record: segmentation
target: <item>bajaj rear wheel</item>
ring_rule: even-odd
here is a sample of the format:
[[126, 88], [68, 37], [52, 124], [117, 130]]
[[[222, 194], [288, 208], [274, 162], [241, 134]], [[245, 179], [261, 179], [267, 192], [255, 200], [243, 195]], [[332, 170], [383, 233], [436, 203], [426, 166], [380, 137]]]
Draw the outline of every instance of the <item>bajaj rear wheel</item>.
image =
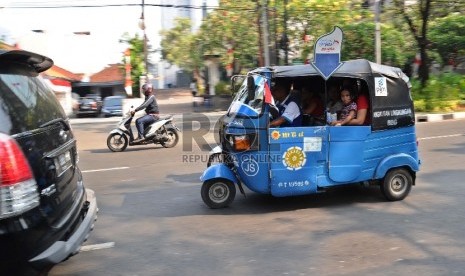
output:
[[125, 150], [128, 145], [128, 139], [126, 135], [118, 133], [113, 133], [109, 135], [107, 139], [107, 146], [111, 151], [116, 152], [120, 152]]
[[403, 200], [409, 193], [413, 184], [413, 180], [412, 176], [408, 170], [401, 168], [397, 168], [389, 171], [386, 175], [381, 185], [381, 191], [384, 196], [390, 201], [396, 201]]
[[217, 179], [213, 179], [205, 181], [202, 186], [201, 191], [201, 195], [204, 202], [207, 206], [213, 209], [223, 208], [229, 206], [234, 199], [236, 193], [236, 189], [235, 185], [231, 181], [224, 179], [219, 178]]

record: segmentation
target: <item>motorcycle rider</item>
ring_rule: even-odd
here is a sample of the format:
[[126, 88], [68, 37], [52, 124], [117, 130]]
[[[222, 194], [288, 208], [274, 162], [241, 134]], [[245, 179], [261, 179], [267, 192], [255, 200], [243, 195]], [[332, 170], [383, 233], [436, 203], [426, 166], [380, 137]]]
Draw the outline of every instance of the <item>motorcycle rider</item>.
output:
[[141, 92], [143, 92], [145, 96], [145, 101], [131, 113], [133, 115], [140, 110], [145, 109], [146, 115], [141, 117], [136, 120], [136, 125], [138, 133], [138, 138], [133, 142], [140, 142], [145, 139], [144, 134], [144, 130], [145, 126], [149, 125], [159, 120], [159, 110], [158, 106], [153, 90], [152, 84], [148, 83], [144, 83], [141, 88]]

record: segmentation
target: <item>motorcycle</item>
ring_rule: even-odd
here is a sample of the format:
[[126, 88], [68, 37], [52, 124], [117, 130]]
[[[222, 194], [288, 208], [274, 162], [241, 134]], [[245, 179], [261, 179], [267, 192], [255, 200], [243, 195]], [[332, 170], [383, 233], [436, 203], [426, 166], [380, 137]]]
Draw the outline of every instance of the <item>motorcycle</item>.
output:
[[117, 127], [110, 132], [107, 139], [107, 145], [110, 150], [114, 152], [120, 152], [125, 150], [128, 145], [131, 146], [153, 144], [160, 144], [166, 148], [171, 148], [177, 145], [179, 138], [180, 129], [174, 124], [172, 115], [161, 117], [158, 120], [144, 128], [144, 135], [145, 139], [135, 142], [135, 140], [131, 126], [131, 124], [134, 114], [131, 109], [117, 125]]

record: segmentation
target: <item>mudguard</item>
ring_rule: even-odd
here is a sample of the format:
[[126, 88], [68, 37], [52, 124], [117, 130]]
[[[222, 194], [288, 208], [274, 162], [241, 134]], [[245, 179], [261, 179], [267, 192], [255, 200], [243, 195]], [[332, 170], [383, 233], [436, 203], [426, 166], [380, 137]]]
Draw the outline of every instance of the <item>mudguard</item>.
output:
[[222, 151], [222, 146], [218, 145], [219, 146], [215, 146], [209, 153], [210, 155], [220, 153], [222, 153], [223, 149]]
[[110, 131], [109, 135], [116, 133], [118, 133], [122, 135], [124, 135], [124, 133], [121, 129], [117, 128], [115, 129], [114, 129], [111, 131]]
[[419, 169], [419, 162], [416, 160], [411, 156], [403, 153], [399, 153], [399, 154], [392, 155], [385, 158], [381, 161], [375, 171], [374, 178], [374, 179], [378, 179], [383, 178], [389, 169], [397, 167], [407, 166], [413, 171], [418, 171]]
[[237, 184], [239, 183], [239, 180], [230, 168], [224, 164], [216, 164], [207, 168], [204, 172], [200, 178], [201, 181], [204, 182], [211, 179], [218, 178], [223, 178], [229, 180], [234, 183]]

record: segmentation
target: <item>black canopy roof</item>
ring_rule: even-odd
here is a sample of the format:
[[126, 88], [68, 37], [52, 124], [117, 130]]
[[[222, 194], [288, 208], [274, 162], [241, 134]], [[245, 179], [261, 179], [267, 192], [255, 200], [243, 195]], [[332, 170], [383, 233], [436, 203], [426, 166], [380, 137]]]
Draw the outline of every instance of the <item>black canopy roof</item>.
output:
[[[413, 102], [410, 93], [411, 86], [408, 78], [399, 68], [378, 64], [362, 59], [344, 61], [343, 64], [332, 74], [330, 79], [334, 77], [339, 78], [353, 78], [365, 80], [368, 90], [367, 90], [370, 101], [370, 111], [372, 130], [379, 130], [414, 125], [414, 115]], [[272, 78], [292, 78], [320, 76], [319, 72], [311, 64], [305, 65], [277, 66], [266, 68], [257, 68], [250, 73], [260, 74], [266, 72], [272, 72]], [[380, 85], [378, 81], [382, 81], [386, 93], [380, 94], [376, 87]]]
[[[345, 61], [336, 71], [332, 76], [337, 77], [343, 77], [366, 78], [367, 76], [371, 76], [376, 73], [393, 78], [401, 78], [408, 82], [408, 79], [400, 68], [377, 64], [364, 59], [353, 60]], [[279, 78], [284, 77], [302, 77], [306, 76], [319, 75], [318, 71], [310, 64], [304, 65], [276, 66], [270, 67], [273, 73], [273, 77]], [[261, 71], [265, 68], [259, 68], [253, 71]]]

